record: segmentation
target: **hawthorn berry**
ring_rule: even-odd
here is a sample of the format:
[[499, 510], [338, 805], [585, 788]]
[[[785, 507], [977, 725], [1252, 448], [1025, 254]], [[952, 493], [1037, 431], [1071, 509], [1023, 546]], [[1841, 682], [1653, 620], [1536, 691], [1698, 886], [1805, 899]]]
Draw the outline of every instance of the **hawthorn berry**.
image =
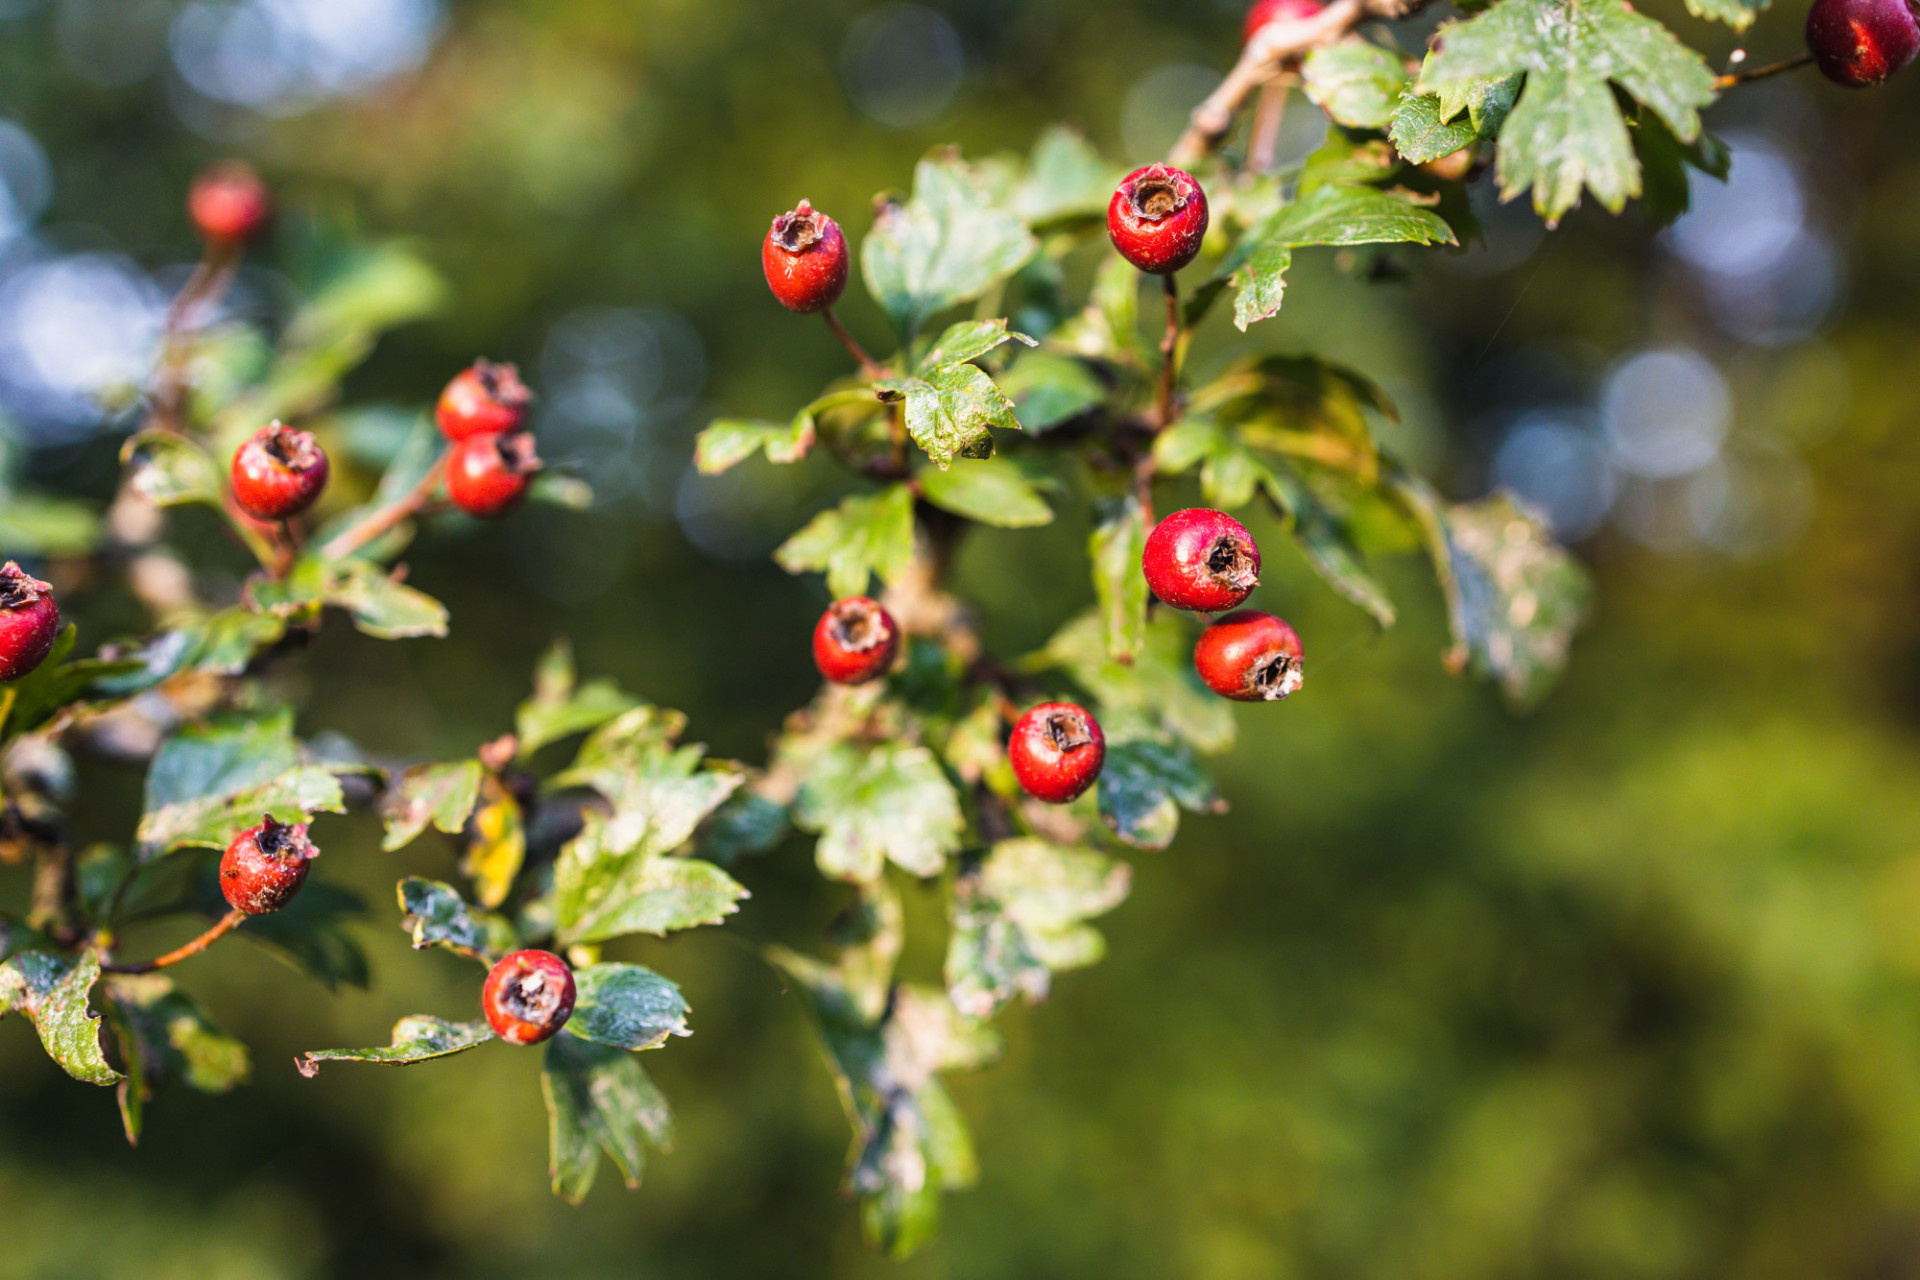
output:
[[1805, 40], [1819, 68], [1830, 80], [1845, 86], [1859, 88], [1877, 85], [1913, 61], [1920, 52], [1920, 23], [1908, 0], [1815, 0], [1808, 13]]
[[814, 660], [824, 679], [848, 685], [864, 683], [882, 676], [894, 661], [900, 647], [900, 634], [895, 619], [884, 607], [865, 596], [839, 599], [825, 611], [815, 628], [812, 641]]
[[442, 392], [436, 407], [436, 423], [448, 441], [458, 441], [472, 436], [516, 432], [524, 426], [533, 394], [520, 379], [516, 365], [509, 363], [498, 364], [481, 358], [451, 379]]
[[220, 862], [219, 879], [222, 893], [232, 907], [249, 915], [267, 914], [286, 906], [307, 877], [310, 861], [320, 853], [308, 838], [308, 823], [282, 824], [268, 814], [261, 824], [242, 833], [229, 844]]
[[1143, 573], [1153, 594], [1168, 606], [1194, 612], [1217, 613], [1239, 607], [1258, 584], [1261, 559], [1257, 545], [1244, 526], [1227, 514], [1213, 509], [1197, 508], [1175, 512], [1162, 519], [1147, 537], [1142, 562]]
[[1322, 11], [1325, 7], [1321, 0], [1258, 0], [1248, 11], [1244, 26], [1243, 39], [1249, 41], [1266, 25], [1276, 22], [1297, 20], [1314, 16]]
[[523, 950], [509, 954], [493, 966], [483, 986], [481, 1007], [494, 1032], [502, 1039], [517, 1045], [531, 1045], [547, 1040], [560, 1031], [572, 1014], [576, 997], [576, 984], [570, 968], [559, 956], [543, 950]]
[[469, 436], [456, 442], [449, 451], [447, 475], [448, 496], [457, 508], [478, 518], [494, 518], [506, 514], [522, 499], [541, 466], [531, 435], [523, 431], [498, 435]]
[[266, 184], [251, 167], [239, 162], [225, 162], [202, 172], [189, 188], [188, 213], [197, 231], [209, 242], [228, 247], [240, 245], [258, 235], [271, 220], [273, 212], [271, 193]]
[[763, 246], [763, 267], [768, 284], [778, 300], [791, 311], [807, 314], [823, 311], [836, 303], [848, 280], [850, 257], [847, 242], [837, 223], [803, 199], [794, 209], [775, 218]]
[[0, 681], [10, 681], [30, 673], [47, 659], [60, 629], [60, 615], [49, 585], [26, 574], [16, 562], [8, 561], [0, 570]]
[[1142, 272], [1168, 276], [1190, 263], [1200, 250], [1209, 222], [1208, 205], [1202, 189], [1189, 173], [1157, 163], [1133, 172], [1118, 185], [1108, 210], [1108, 230], [1113, 243], [1123, 257]]
[[1194, 649], [1194, 666], [1204, 682], [1213, 692], [1238, 701], [1277, 701], [1298, 690], [1303, 682], [1301, 641], [1292, 627], [1278, 616], [1255, 610], [1240, 610], [1218, 619], [1203, 632]]
[[329, 460], [311, 433], [286, 426], [276, 421], [255, 434], [236, 451], [231, 466], [231, 482], [235, 500], [246, 514], [263, 521], [285, 520], [306, 510], [316, 501], [328, 480]]
[[1097, 720], [1082, 707], [1069, 703], [1044, 703], [1030, 709], [1018, 721], [1009, 740], [1008, 756], [1018, 783], [1031, 796], [1049, 804], [1066, 804], [1084, 793], [1098, 778], [1106, 756], [1105, 739]]

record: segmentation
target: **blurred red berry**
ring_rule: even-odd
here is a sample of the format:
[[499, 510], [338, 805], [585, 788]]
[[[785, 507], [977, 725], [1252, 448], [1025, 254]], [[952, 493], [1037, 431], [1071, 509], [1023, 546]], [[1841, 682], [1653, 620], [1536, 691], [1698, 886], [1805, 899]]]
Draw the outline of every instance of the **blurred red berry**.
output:
[[576, 983], [570, 968], [558, 955], [540, 950], [523, 950], [507, 955], [493, 966], [484, 984], [481, 1003], [487, 1021], [500, 1038], [516, 1045], [532, 1045], [546, 1040], [559, 1032], [570, 1018], [576, 998]]
[[499, 435], [470, 436], [457, 441], [449, 451], [447, 474], [448, 496], [454, 505], [471, 516], [494, 519], [507, 513], [523, 498], [541, 466], [531, 435], [523, 431]]
[[1035, 798], [1050, 804], [1066, 804], [1084, 793], [1098, 777], [1105, 761], [1105, 739], [1098, 722], [1084, 709], [1072, 703], [1045, 703], [1028, 710], [1015, 725], [1008, 747], [1009, 760], [1021, 788]]
[[511, 433], [524, 427], [533, 394], [520, 379], [516, 366], [510, 363], [498, 364], [481, 359], [455, 376], [445, 387], [436, 406], [436, 422], [444, 436], [453, 442], [477, 435]]
[[834, 220], [818, 212], [804, 198], [796, 208], [775, 218], [763, 246], [763, 268], [770, 288], [782, 305], [797, 313], [814, 313], [830, 308], [843, 292], [849, 273], [850, 253], [844, 236]]
[[1276, 701], [1295, 693], [1303, 683], [1301, 642], [1293, 627], [1274, 615], [1252, 609], [1231, 613], [1213, 623], [1201, 634], [1194, 652], [1194, 665], [1203, 682], [1217, 694], [1239, 701]]
[[239, 162], [224, 162], [201, 173], [192, 184], [188, 197], [188, 214], [198, 232], [208, 241], [229, 246], [241, 244], [257, 236], [272, 221], [273, 205], [270, 189], [251, 167]]
[[1208, 205], [1202, 189], [1189, 173], [1157, 163], [1134, 172], [1122, 181], [1109, 204], [1108, 229], [1113, 243], [1123, 257], [1142, 272], [1163, 275], [1173, 274], [1192, 261], [1200, 250], [1209, 222]]
[[232, 461], [230, 477], [235, 500], [246, 514], [262, 521], [285, 520], [310, 508], [324, 490], [329, 474], [329, 460], [311, 433], [274, 422], [251, 437], [237, 450]]
[[823, 678], [839, 684], [861, 684], [884, 675], [897, 656], [901, 638], [894, 618], [881, 605], [868, 597], [850, 597], [835, 602], [822, 615], [813, 634], [813, 655]]
[[1244, 24], [1243, 39], [1250, 41], [1257, 32], [1269, 23], [1296, 20], [1311, 17], [1321, 12], [1325, 7], [1321, 0], [1258, 0], [1248, 11]]
[[0, 570], [0, 681], [12, 681], [33, 671], [46, 659], [54, 644], [60, 628], [60, 615], [49, 585], [26, 574], [16, 562], [8, 561]]

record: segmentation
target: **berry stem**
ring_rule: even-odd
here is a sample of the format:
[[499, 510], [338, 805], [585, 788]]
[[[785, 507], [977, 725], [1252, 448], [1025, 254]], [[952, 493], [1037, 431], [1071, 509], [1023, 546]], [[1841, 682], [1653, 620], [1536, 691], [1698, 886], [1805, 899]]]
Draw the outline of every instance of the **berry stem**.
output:
[[1419, 7], [1422, 0], [1335, 0], [1311, 16], [1268, 23], [1247, 42], [1238, 62], [1218, 87], [1192, 113], [1189, 124], [1169, 154], [1169, 164], [1188, 169], [1222, 144], [1230, 132], [1248, 98], [1282, 71], [1282, 62], [1311, 48], [1334, 42], [1347, 33], [1363, 16], [1398, 16]]
[[1812, 64], [1815, 58], [1809, 50], [1796, 55], [1768, 64], [1737, 72], [1731, 72], [1715, 78], [1715, 89], [1725, 89], [1768, 78]]
[[270, 576], [276, 581], [284, 580], [290, 572], [298, 556], [299, 542], [290, 520], [278, 521], [275, 539], [276, 549], [274, 561], [268, 568]]
[[831, 306], [821, 312], [825, 321], [836, 337], [857, 362], [865, 376], [872, 380], [878, 380], [885, 377], [886, 373], [868, 354], [838, 318]]
[[209, 243], [199, 263], [168, 309], [163, 328], [164, 344], [151, 389], [150, 421], [155, 425], [175, 432], [185, 431], [184, 406], [189, 387], [186, 379], [187, 337], [198, 329], [203, 315], [227, 293], [241, 260], [240, 246], [226, 243]]
[[1166, 330], [1161, 342], [1162, 366], [1156, 408], [1156, 429], [1164, 429], [1175, 421], [1175, 393], [1182, 333], [1177, 274], [1171, 272], [1162, 276], [1167, 318]]
[[169, 967], [201, 952], [245, 920], [246, 913], [236, 909], [230, 911], [205, 932], [174, 950], [152, 960], [137, 964], [102, 964], [102, 971], [123, 974], [145, 974]]
[[407, 519], [427, 509], [444, 476], [448, 459], [444, 453], [413, 488], [398, 501], [376, 511], [334, 537], [321, 548], [321, 556], [328, 560], [342, 559], [353, 554]]
[[1247, 166], [1253, 173], [1268, 174], [1273, 172], [1278, 139], [1294, 77], [1291, 73], [1282, 73], [1261, 86], [1249, 145]]

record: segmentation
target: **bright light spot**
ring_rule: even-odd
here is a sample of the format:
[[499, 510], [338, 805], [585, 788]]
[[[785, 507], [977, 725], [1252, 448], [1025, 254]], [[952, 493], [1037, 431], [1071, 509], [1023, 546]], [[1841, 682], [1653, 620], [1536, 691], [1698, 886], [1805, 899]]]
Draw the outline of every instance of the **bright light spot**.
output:
[[1687, 482], [1686, 504], [1695, 532], [1704, 543], [1718, 551], [1743, 559], [1760, 559], [1781, 553], [1795, 542], [1809, 519], [1813, 504], [1813, 482], [1797, 455], [1783, 448], [1754, 449], [1705, 469]]
[[268, 111], [294, 111], [326, 98], [358, 93], [419, 64], [428, 53], [442, 17], [440, 0], [193, 0], [174, 20], [170, 42], [174, 64], [182, 79], [199, 94], [216, 102]]
[[47, 156], [31, 134], [11, 121], [0, 119], [0, 246], [28, 229], [46, 207], [52, 196], [52, 172]]
[[1717, 454], [1731, 424], [1731, 396], [1719, 372], [1700, 354], [1684, 347], [1643, 351], [1618, 364], [1609, 375], [1601, 399], [1601, 427], [1615, 465], [1637, 475], [1658, 478], [1681, 476], [1707, 465]]
[[1495, 480], [1545, 512], [1557, 536], [1572, 542], [1591, 534], [1605, 519], [1615, 499], [1616, 481], [1604, 451], [1592, 432], [1570, 416], [1541, 412], [1523, 416], [1500, 446], [1493, 465]]
[[101, 415], [96, 402], [103, 394], [140, 385], [147, 376], [164, 321], [165, 301], [131, 262], [105, 254], [85, 254], [33, 263], [0, 283], [0, 381], [12, 393], [5, 397], [44, 423], [88, 427], [97, 423]]
[[866, 14], [851, 26], [841, 50], [841, 72], [848, 96], [856, 108], [871, 119], [895, 129], [906, 129], [926, 123], [941, 115], [957, 91], [965, 73], [965, 56], [958, 33], [943, 15], [915, 4], [885, 6]]
[[1804, 231], [1794, 237], [1784, 257], [1766, 272], [1743, 275], [1709, 275], [1706, 281], [1708, 303], [1717, 323], [1729, 334], [1756, 345], [1783, 346], [1803, 341], [1816, 333], [1833, 309], [1843, 286], [1843, 265], [1829, 240], [1818, 232]]
[[1666, 234], [1671, 249], [1695, 267], [1721, 275], [1749, 276], [1772, 271], [1784, 261], [1807, 222], [1805, 200], [1794, 165], [1767, 140], [1750, 134], [1728, 138], [1733, 154], [1729, 178], [1724, 184], [1706, 177], [1695, 179], [1690, 188], [1691, 209]]

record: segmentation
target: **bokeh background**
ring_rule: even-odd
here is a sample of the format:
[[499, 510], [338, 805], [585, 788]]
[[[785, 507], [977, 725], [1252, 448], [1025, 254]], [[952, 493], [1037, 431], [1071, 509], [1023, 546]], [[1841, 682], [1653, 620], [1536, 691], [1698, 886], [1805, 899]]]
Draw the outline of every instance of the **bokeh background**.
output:
[[[381, 857], [369, 821], [332, 819], [321, 877], [365, 892], [374, 988], [338, 996], [246, 949], [209, 954], [184, 979], [256, 1051], [255, 1082], [231, 1097], [163, 1096], [137, 1151], [125, 1146], [109, 1094], [65, 1079], [16, 1018], [0, 1024], [0, 1276], [37, 1280], [329, 1277], [1394, 1277], [1920, 1277], [1920, 141], [1920, 80], [1849, 94], [1805, 72], [1744, 88], [1709, 114], [1735, 165], [1671, 230], [1584, 209], [1553, 234], [1475, 185], [1485, 240], [1391, 275], [1326, 250], [1302, 253], [1283, 315], [1244, 338], [1216, 323], [1196, 347], [1202, 366], [1244, 349], [1318, 350], [1380, 377], [1406, 413], [1394, 442], [1460, 499], [1504, 482], [1545, 507], [1599, 577], [1598, 609], [1561, 688], [1527, 718], [1440, 670], [1443, 627], [1432, 579], [1411, 559], [1382, 567], [1406, 618], [1385, 636], [1282, 552], [1264, 589], [1308, 636], [1313, 683], [1285, 706], [1249, 710], [1221, 776], [1232, 813], [1188, 820], [1170, 851], [1141, 856], [1104, 965], [1061, 980], [1048, 1007], [1010, 1012], [1006, 1060], [955, 1085], [985, 1166], [979, 1189], [951, 1199], [943, 1239], [905, 1265], [870, 1258], [838, 1193], [846, 1128], [795, 1002], [737, 939], [814, 943], [839, 903], [796, 843], [739, 869], [755, 896], [733, 925], [631, 950], [684, 985], [698, 1034], [647, 1061], [679, 1112], [679, 1144], [631, 1195], [609, 1175], [578, 1211], [549, 1196], [535, 1056], [488, 1050], [404, 1073], [339, 1066], [305, 1082], [290, 1067], [296, 1049], [380, 1041], [400, 1013], [464, 1014], [473, 974], [454, 957], [409, 952], [388, 903], [398, 873], [450, 874], [450, 847]], [[694, 476], [690, 439], [714, 413], [784, 417], [843, 363], [824, 328], [789, 318], [764, 294], [755, 247], [771, 215], [807, 195], [862, 234], [870, 202], [932, 144], [1024, 149], [1049, 121], [1076, 123], [1115, 161], [1146, 163], [1235, 55], [1238, 0], [188, 0], [0, 0], [0, 437], [24, 486], [106, 500], [125, 419], [99, 406], [101, 390], [141, 376], [165, 300], [195, 253], [180, 193], [209, 158], [245, 155], [275, 180], [288, 218], [407, 238], [449, 281], [443, 313], [389, 337], [347, 388], [353, 400], [416, 410], [475, 353], [519, 361], [540, 390], [543, 453], [585, 466], [600, 492], [591, 512], [533, 508], [500, 526], [424, 539], [413, 579], [451, 604], [454, 638], [381, 645], [336, 627], [280, 676], [308, 735], [333, 730], [397, 755], [445, 758], [503, 730], [545, 643], [570, 634], [584, 670], [685, 710], [714, 751], [757, 761], [780, 713], [812, 693], [805, 638], [823, 589], [778, 572], [766, 553], [842, 484], [826, 466]], [[1075, 519], [1048, 530], [977, 538], [957, 569], [997, 648], [1035, 647], [1089, 595]], [[139, 776], [90, 765], [86, 833], [125, 839]], [[1787, 0], [1748, 37], [1756, 61], [1795, 52], [1804, 6]], [[244, 276], [241, 303], [270, 314], [290, 292], [270, 248]], [[1649, 6], [1722, 63], [1737, 42], [1662, 1]], [[878, 340], [878, 312], [849, 295], [848, 322]], [[1305, 108], [1289, 113], [1290, 154], [1314, 144]], [[111, 601], [72, 598], [84, 631]]]

